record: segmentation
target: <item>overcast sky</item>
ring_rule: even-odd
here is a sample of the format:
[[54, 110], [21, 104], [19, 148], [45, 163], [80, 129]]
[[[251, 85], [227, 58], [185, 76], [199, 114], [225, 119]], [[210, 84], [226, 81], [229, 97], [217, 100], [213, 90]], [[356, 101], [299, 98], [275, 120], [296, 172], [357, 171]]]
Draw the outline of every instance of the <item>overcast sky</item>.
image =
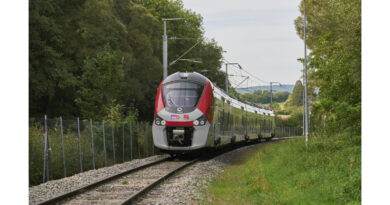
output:
[[[214, 38], [225, 51], [224, 58], [230, 62], [238, 62], [245, 69], [259, 78], [266, 81], [277, 81], [286, 84], [293, 84], [300, 78], [302, 66], [296, 59], [303, 56], [303, 42], [296, 33], [294, 25], [294, 19], [300, 15], [298, 7], [300, 0], [183, 0], [185, 9], [190, 9], [200, 14], [203, 18], [203, 23], [206, 38]], [[262, 84], [256, 80], [243, 83], [244, 87]], [[236, 77], [232, 81], [238, 82], [240, 78]]]

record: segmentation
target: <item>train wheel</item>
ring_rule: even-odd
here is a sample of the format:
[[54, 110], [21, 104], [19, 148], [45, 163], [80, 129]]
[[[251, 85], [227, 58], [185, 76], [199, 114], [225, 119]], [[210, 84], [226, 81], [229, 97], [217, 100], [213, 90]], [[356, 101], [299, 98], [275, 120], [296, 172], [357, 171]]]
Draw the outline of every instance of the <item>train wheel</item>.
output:
[[260, 143], [261, 142], [262, 136], [260, 133], [258, 136], [258, 142]]

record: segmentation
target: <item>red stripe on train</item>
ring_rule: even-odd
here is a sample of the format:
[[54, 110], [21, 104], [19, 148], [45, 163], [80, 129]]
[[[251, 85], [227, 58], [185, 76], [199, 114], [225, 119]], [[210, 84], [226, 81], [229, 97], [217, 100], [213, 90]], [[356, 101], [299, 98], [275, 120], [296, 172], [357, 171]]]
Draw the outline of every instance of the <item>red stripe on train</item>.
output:
[[157, 113], [158, 113], [165, 107], [164, 104], [162, 94], [162, 87], [163, 81], [162, 81], [159, 86], [157, 90], [157, 93], [155, 101], [155, 105], [154, 120], [156, 117]]
[[209, 122], [210, 123], [212, 123], [213, 119], [214, 111], [214, 99], [213, 90], [210, 81], [208, 81], [206, 86], [202, 97], [197, 107], [205, 116]]
[[166, 121], [166, 126], [193, 126], [193, 121]]

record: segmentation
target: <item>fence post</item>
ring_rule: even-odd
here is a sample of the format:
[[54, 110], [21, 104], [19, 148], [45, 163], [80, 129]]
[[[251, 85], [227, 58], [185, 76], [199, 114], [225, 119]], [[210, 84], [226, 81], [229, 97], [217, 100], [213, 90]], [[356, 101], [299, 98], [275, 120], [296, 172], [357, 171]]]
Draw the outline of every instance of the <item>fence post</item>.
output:
[[103, 134], [103, 141], [104, 155], [104, 165], [106, 168], [107, 164], [107, 158], [106, 147], [105, 138], [105, 134], [104, 119], [102, 122], [102, 126], [103, 132], [102, 130]]
[[139, 158], [141, 158], [140, 149], [139, 142], [138, 141], [140, 134], [140, 124], [141, 123], [137, 122], [137, 147]]
[[61, 136], [62, 152], [63, 163], [64, 169], [64, 177], [66, 177], [66, 168], [65, 157], [64, 144], [63, 129], [62, 116], [60, 116], [60, 126]]
[[151, 126], [151, 130], [152, 136], [151, 134], [152, 145], [151, 143], [152, 147], [153, 155], [152, 156], [156, 155], [155, 154], [155, 150], [153, 140], [153, 133], [152, 128], [153, 130], [153, 123]]
[[115, 155], [115, 144], [114, 135], [113, 122], [111, 122], [111, 126], [112, 130], [111, 128], [112, 132], [112, 144], [113, 150], [114, 164], [116, 164]]
[[95, 163], [94, 148], [94, 141], [93, 130], [92, 123], [92, 119], [90, 119], [90, 123], [91, 137], [92, 152], [93, 164], [93, 169], [95, 169]]
[[47, 117], [45, 114], [44, 119], [44, 130], [45, 134], [44, 132], [45, 137], [44, 152], [44, 157], [43, 174], [43, 183], [44, 183], [46, 179], [47, 165], [47, 155], [48, 149], [47, 151], [48, 146], [47, 144], [48, 142], [47, 122]]
[[47, 147], [48, 145], [47, 151], [48, 155], [46, 156], [48, 157], [47, 162], [47, 181], [51, 180], [49, 179], [52, 178], [53, 180], [53, 171], [50, 170], [52, 170], [51, 157], [51, 150], [49, 138], [48, 136]]
[[130, 156], [130, 160], [132, 160], [133, 156], [132, 141], [132, 124], [130, 120], [129, 125], [129, 144]]
[[78, 134], [78, 136], [79, 149], [80, 161], [80, 172], [83, 172], [82, 159], [82, 152], [81, 145], [80, 132], [79, 117], [77, 117]]
[[124, 150], [125, 146], [124, 143], [125, 145], [124, 140], [124, 123], [122, 123], [122, 160], [124, 163], [124, 153], [125, 151]]
[[144, 135], [145, 139], [145, 154], [146, 156], [144, 157], [148, 157], [149, 156], [148, 149], [148, 131], [147, 133], [148, 129], [148, 123], [145, 123], [145, 131]]

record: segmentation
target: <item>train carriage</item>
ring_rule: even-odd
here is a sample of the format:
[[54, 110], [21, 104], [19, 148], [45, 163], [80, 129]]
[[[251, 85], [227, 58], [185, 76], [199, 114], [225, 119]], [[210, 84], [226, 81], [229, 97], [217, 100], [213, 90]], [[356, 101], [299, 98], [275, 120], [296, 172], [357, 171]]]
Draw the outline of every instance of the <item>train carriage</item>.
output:
[[197, 151], [204, 148], [212, 148], [229, 144], [252, 140], [271, 139], [274, 135], [274, 131], [275, 123], [273, 111], [254, 104], [249, 104], [238, 100], [230, 96], [216, 86], [206, 77], [196, 72], [190, 73], [184, 73], [178, 72], [169, 76], [161, 82], [157, 90], [155, 105], [154, 119], [152, 128], [154, 145], [162, 151], [169, 153], [183, 153], [191, 151]]

